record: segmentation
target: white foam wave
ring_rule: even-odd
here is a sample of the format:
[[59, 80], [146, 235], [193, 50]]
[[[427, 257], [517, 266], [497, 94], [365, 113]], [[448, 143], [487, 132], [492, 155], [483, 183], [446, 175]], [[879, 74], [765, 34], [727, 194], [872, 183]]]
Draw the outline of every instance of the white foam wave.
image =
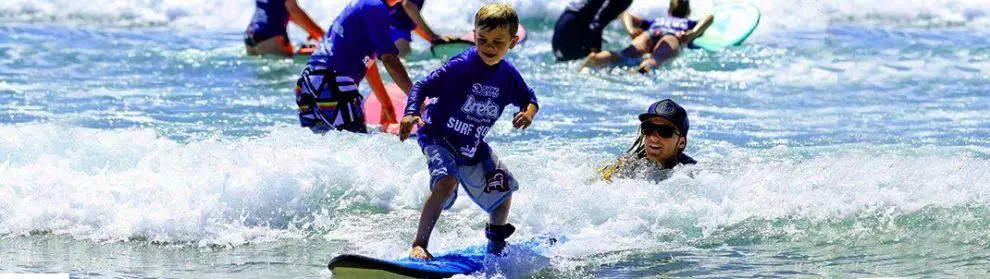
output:
[[[100, 241], [144, 240], [212, 245], [232, 245], [311, 236], [314, 230], [329, 240], [359, 241], [382, 240], [360, 247], [369, 253], [392, 257], [401, 256], [414, 229], [428, 180], [424, 158], [414, 143], [398, 144], [393, 136], [338, 133], [316, 136], [296, 127], [278, 127], [262, 138], [208, 140], [180, 143], [159, 136], [153, 129], [105, 130], [66, 127], [54, 124], [0, 125], [0, 201], [0, 234], [50, 233]], [[715, 142], [696, 142], [690, 151], [703, 163], [677, 169], [671, 178], [659, 183], [623, 179], [610, 184], [594, 180], [593, 170], [613, 155], [583, 152], [566, 145], [558, 148], [541, 148], [535, 141], [509, 145], [496, 143], [492, 145], [521, 182], [522, 190], [516, 194], [510, 219], [520, 227], [519, 239], [547, 232], [567, 233], [575, 246], [562, 248], [575, 253], [596, 253], [603, 249], [633, 248], [644, 243], [660, 243], [671, 237], [700, 237], [746, 220], [787, 218], [840, 219], [881, 211], [904, 215], [925, 207], [990, 206], [990, 161], [985, 151], [897, 146], [885, 149], [852, 146], [812, 152], [819, 155], [808, 157], [805, 149], [780, 147], [760, 152]], [[444, 215], [433, 242], [437, 250], [483, 243], [480, 227], [488, 219], [464, 196]], [[593, 245], [607, 239], [618, 246]]]
[[[250, 1], [216, 0], [159, 0], [154, 1], [132, 0], [96, 2], [84, 2], [65, 0], [9, 0], [0, 5], [0, 19], [7, 21], [81, 21], [112, 25], [166, 25], [184, 27], [228, 29], [237, 30], [245, 27], [253, 12], [253, 6]], [[919, 26], [973, 26], [983, 29], [990, 26], [990, 6], [983, 0], [938, 0], [891, 4], [884, 2], [863, 0], [830, 2], [816, 1], [789, 1], [785, 0], [765, 1], [745, 0], [761, 8], [764, 18], [763, 25], [754, 36], [759, 39], [771, 30], [788, 29], [820, 29], [830, 24], [855, 21], [896, 23], [900, 25]], [[464, 30], [470, 23], [471, 15], [485, 2], [474, 0], [434, 0], [427, 3], [425, 8], [427, 21], [436, 23], [441, 30], [452, 31]], [[523, 18], [555, 20], [568, 1], [510, 0]], [[348, 1], [331, 1], [301, 0], [300, 5], [323, 26], [327, 26], [345, 5]], [[630, 10], [642, 14], [664, 14], [667, 5], [666, 1], [636, 1]], [[703, 14], [713, 6], [726, 1], [713, 0], [709, 1], [692, 1], [693, 8], [696, 14]]]

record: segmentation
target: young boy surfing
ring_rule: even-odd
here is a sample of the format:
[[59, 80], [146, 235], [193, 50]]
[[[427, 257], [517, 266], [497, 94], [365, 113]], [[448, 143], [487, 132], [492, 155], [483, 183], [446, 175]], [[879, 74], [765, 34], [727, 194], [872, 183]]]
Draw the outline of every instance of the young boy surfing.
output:
[[[505, 239], [516, 230], [507, 221], [513, 191], [518, 189], [518, 183], [484, 140], [485, 135], [500, 117], [505, 107], [510, 104], [517, 106], [522, 110], [514, 115], [513, 126], [518, 129], [528, 128], [539, 108], [535, 93], [525, 82], [514, 66], [503, 58], [519, 39], [516, 35], [518, 18], [512, 7], [503, 3], [485, 4], [475, 15], [475, 37], [477, 45], [452, 58], [448, 63], [414, 85], [410, 93], [400, 128], [400, 139], [405, 141], [414, 125], [421, 125], [417, 135], [419, 144], [428, 159], [431, 191], [424, 204], [410, 256], [417, 259], [432, 259], [427, 249], [432, 231], [443, 209], [450, 208], [456, 198], [458, 184], [462, 185], [472, 200], [489, 214], [489, 221], [484, 234], [489, 239], [488, 252], [499, 255], [506, 245]], [[423, 109], [423, 101], [429, 98], [432, 102]]]

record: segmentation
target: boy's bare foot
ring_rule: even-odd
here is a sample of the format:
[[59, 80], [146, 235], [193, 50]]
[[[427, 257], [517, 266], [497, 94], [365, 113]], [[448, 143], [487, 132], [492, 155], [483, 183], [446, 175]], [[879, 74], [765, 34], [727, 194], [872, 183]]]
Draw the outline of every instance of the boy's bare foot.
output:
[[410, 254], [410, 258], [415, 259], [428, 260], [432, 260], [433, 256], [424, 248], [420, 246], [414, 246], [411, 251]]

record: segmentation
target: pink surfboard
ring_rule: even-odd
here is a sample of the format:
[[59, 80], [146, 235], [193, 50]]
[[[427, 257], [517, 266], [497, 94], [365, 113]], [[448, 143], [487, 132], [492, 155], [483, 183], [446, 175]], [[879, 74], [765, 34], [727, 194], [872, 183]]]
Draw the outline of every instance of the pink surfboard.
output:
[[[395, 112], [393, 116], [396, 121], [400, 121], [404, 113], [408, 96], [394, 83], [392, 83], [385, 85], [386, 92], [387, 92]], [[381, 120], [382, 109], [381, 102], [373, 93], [368, 96], [363, 105], [366, 124], [373, 125], [381, 125]], [[382, 131], [397, 135], [399, 131], [399, 125], [397, 124], [382, 125]], [[416, 133], [418, 127], [413, 127], [412, 134]]]

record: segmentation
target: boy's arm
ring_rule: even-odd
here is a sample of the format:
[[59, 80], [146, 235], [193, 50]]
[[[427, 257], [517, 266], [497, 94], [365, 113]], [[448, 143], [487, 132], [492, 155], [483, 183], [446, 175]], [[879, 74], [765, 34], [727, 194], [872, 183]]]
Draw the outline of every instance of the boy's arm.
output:
[[680, 35], [679, 38], [682, 43], [689, 43], [695, 39], [703, 34], [708, 27], [712, 24], [713, 20], [713, 15], [708, 15], [703, 19], [691, 30]]
[[403, 117], [400, 122], [399, 135], [400, 142], [408, 138], [413, 127], [418, 124], [423, 125], [421, 118], [422, 105], [426, 98], [428, 93], [430, 90], [427, 89], [434, 80], [439, 78], [434, 71], [426, 78], [418, 82], [410, 89], [407, 101], [407, 105]]
[[399, 137], [400, 141], [404, 141], [410, 134], [413, 126], [417, 124], [424, 124], [421, 120], [421, 113], [425, 99], [443, 91], [436, 88], [448, 81], [446, 76], [449, 75], [448, 70], [456, 60], [452, 60], [451, 62], [431, 72], [428, 76], [414, 84], [409, 91], [406, 107], [403, 118], [400, 123]]
[[299, 25], [313, 38], [319, 40], [324, 36], [325, 32], [305, 11], [300, 8], [295, 0], [287, 0], [285, 4], [290, 16], [290, 20]]
[[520, 92], [513, 102], [517, 106], [523, 109], [523, 110], [515, 114], [513, 121], [514, 128], [521, 129], [527, 129], [532, 123], [533, 119], [539, 110], [538, 101], [535, 94], [535, 91], [525, 84], [520, 75], [518, 78], [520, 82], [516, 92]]
[[513, 121], [513, 127], [517, 129], [526, 129], [531, 125], [534, 118], [539, 109], [538, 105], [535, 103], [529, 103], [524, 110], [516, 114]]

